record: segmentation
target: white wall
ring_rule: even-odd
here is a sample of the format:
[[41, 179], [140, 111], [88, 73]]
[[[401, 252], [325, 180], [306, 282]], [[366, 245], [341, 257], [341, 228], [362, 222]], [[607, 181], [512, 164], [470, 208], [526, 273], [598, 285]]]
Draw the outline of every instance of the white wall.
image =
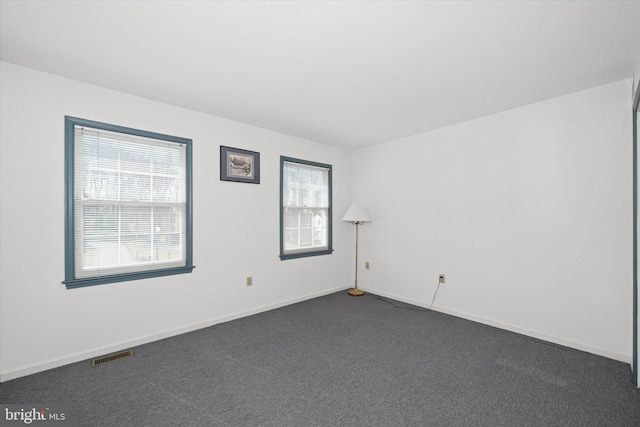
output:
[[[441, 286], [433, 308], [630, 363], [632, 350], [632, 151], [629, 95], [631, 80], [615, 83], [356, 151], [352, 157], [352, 195], [368, 209], [373, 221], [361, 228], [361, 264], [359, 283], [363, 289], [428, 307], [435, 292], [439, 273], [446, 273], [446, 284]], [[371, 263], [371, 270], [362, 269], [366, 260]]]
[[[3, 381], [23, 375], [242, 316], [348, 287], [351, 264], [352, 226], [339, 220], [349, 204], [349, 152], [335, 148], [58, 77], [3, 62], [0, 69], [0, 184], [0, 377]], [[193, 139], [194, 207], [194, 272], [190, 274], [68, 290], [61, 283], [64, 277], [64, 115], [73, 116]], [[279, 259], [279, 155], [284, 155], [332, 164], [334, 177], [334, 255], [283, 261]], [[261, 153], [261, 184], [255, 185], [219, 181], [219, 145], [224, 145], [257, 151]], [[253, 275], [253, 287], [245, 287], [245, 276]]]

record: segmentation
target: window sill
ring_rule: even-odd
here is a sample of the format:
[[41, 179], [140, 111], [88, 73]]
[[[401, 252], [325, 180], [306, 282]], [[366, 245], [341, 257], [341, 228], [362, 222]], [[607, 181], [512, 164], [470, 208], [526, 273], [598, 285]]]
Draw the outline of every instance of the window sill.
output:
[[149, 271], [134, 273], [122, 274], [88, 278], [84, 279], [75, 279], [63, 281], [67, 289], [72, 289], [90, 286], [127, 281], [158, 277], [180, 274], [184, 274], [191, 273], [195, 266], [186, 266], [159, 270]]
[[294, 259], [299, 258], [316, 256], [325, 255], [329, 255], [333, 253], [333, 249], [322, 249], [324, 250], [296, 252], [284, 254], [280, 254], [280, 259], [283, 260]]

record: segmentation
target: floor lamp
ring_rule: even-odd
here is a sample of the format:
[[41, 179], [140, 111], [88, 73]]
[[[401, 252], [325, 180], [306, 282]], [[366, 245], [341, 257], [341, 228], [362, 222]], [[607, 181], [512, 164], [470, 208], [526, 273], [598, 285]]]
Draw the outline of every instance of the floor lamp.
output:
[[372, 222], [364, 207], [354, 201], [351, 205], [343, 218], [343, 221], [348, 221], [355, 225], [356, 229], [355, 266], [355, 286], [347, 292], [348, 294], [354, 296], [360, 296], [365, 293], [358, 288], [358, 283], [357, 279], [358, 275], [358, 227], [366, 222]]

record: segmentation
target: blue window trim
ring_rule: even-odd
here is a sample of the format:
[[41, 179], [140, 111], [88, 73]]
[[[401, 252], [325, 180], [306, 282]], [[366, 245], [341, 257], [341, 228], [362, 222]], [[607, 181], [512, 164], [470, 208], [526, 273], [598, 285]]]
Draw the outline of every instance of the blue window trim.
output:
[[638, 306], [638, 118], [640, 102], [640, 84], [635, 93], [632, 108], [633, 138], [632, 142], [633, 146], [633, 313], [632, 317], [633, 325], [633, 350], [632, 361], [633, 383], [636, 387], [640, 386], [639, 382], [638, 371], [640, 363], [638, 351], [638, 323], [639, 319]]
[[[192, 140], [184, 138], [88, 120], [69, 116], [65, 116], [65, 279], [62, 283], [69, 289], [111, 283], [188, 273], [194, 269], [192, 245], [193, 228], [192, 219], [193, 212], [192, 191]], [[185, 266], [132, 273], [110, 275], [97, 277], [76, 279], [75, 274], [75, 234], [74, 201], [75, 149], [75, 125], [167, 141], [177, 143], [184, 144], [186, 148], [186, 231], [185, 239], [186, 249], [186, 261]]]
[[[332, 210], [332, 165], [310, 161], [290, 157], [282, 156], [280, 158], [280, 248], [280, 259], [284, 260], [315, 256], [333, 254], [332, 243], [332, 225], [333, 221]], [[328, 212], [328, 228], [327, 249], [315, 250], [312, 249], [293, 253], [285, 254], [284, 249], [284, 214], [283, 205], [284, 195], [283, 191], [284, 177], [284, 166], [285, 162], [295, 163], [322, 168], [328, 169], [328, 197], [329, 201]]]

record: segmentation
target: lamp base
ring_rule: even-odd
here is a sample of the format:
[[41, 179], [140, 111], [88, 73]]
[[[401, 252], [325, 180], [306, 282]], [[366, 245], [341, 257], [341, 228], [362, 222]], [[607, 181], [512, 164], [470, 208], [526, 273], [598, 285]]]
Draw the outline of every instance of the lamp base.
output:
[[354, 296], [360, 296], [364, 295], [364, 292], [359, 289], [355, 288], [353, 288], [348, 291], [348, 293], [349, 295]]

